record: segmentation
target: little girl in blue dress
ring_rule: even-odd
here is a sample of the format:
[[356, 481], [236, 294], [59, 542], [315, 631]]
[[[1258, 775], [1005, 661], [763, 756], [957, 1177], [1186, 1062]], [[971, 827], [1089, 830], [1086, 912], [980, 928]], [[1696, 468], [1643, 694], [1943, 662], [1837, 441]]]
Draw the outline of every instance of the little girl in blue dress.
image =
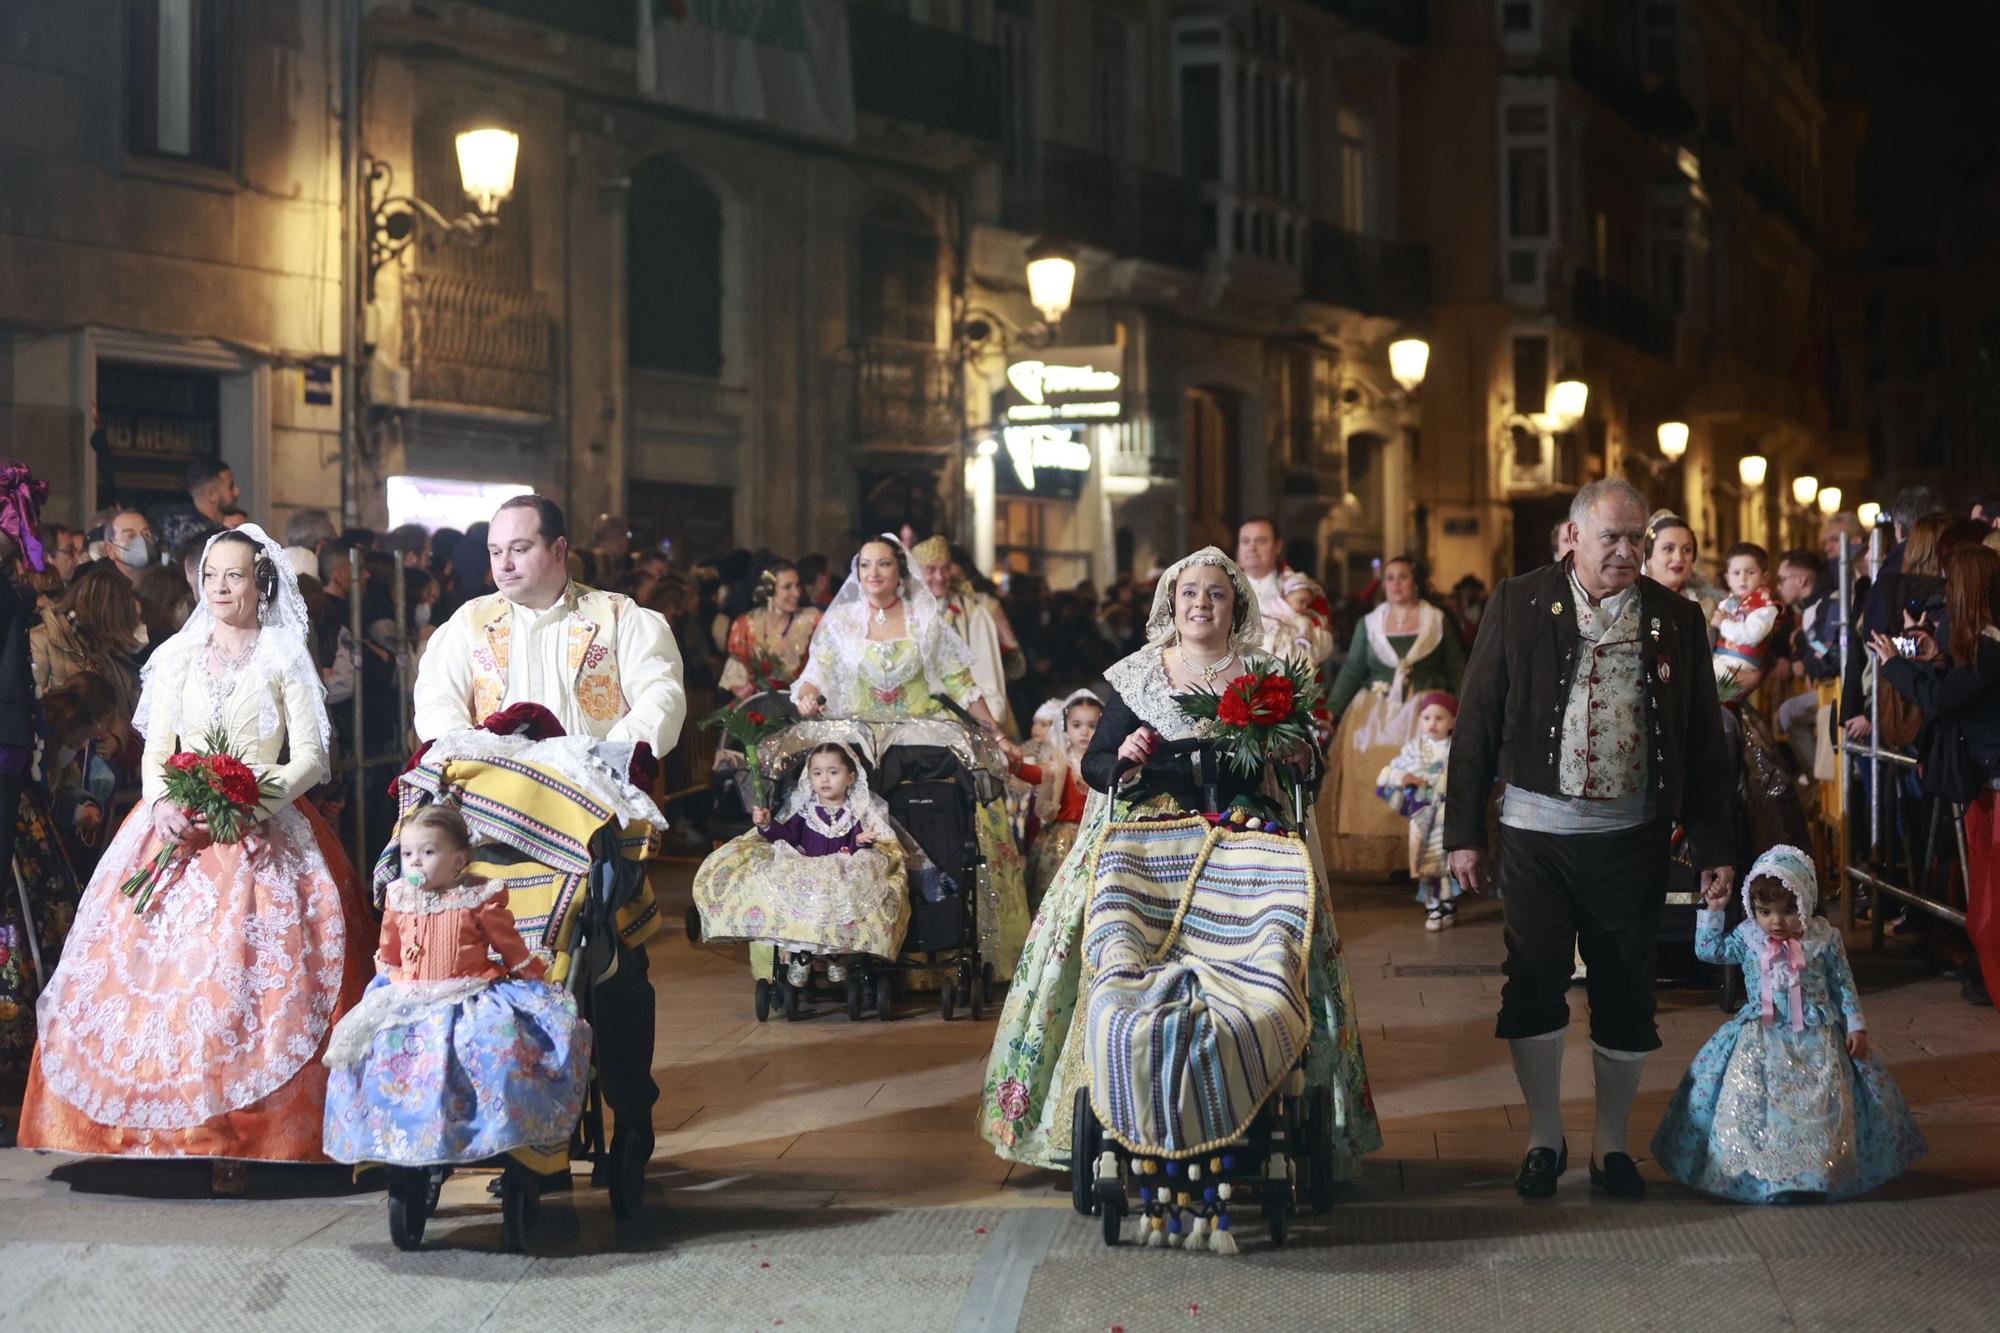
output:
[[324, 1149], [335, 1161], [415, 1167], [466, 1165], [521, 1149], [544, 1149], [567, 1142], [579, 1115], [588, 1076], [591, 1034], [568, 991], [542, 979], [546, 965], [527, 947], [508, 908], [506, 887], [467, 876], [470, 837], [463, 817], [450, 805], [432, 804], [405, 817], [399, 836], [402, 877], [388, 890], [377, 973], [360, 1003], [333, 1029], [323, 1061], [331, 1069], [324, 1115]]
[[1871, 1052], [1855, 985], [1839, 931], [1815, 913], [1817, 880], [1810, 856], [1784, 844], [1765, 853], [1753, 866], [1741, 891], [1749, 919], [1724, 935], [1725, 890], [1711, 895], [1698, 915], [1696, 951], [1705, 962], [1742, 966], [1747, 996], [1744, 1006], [1699, 1051], [1653, 1141], [1653, 1156], [1672, 1179], [1723, 1198], [1752, 1203], [1845, 1198], [1865, 1193], [1903, 1173], [1928, 1149], [1890, 1072]]

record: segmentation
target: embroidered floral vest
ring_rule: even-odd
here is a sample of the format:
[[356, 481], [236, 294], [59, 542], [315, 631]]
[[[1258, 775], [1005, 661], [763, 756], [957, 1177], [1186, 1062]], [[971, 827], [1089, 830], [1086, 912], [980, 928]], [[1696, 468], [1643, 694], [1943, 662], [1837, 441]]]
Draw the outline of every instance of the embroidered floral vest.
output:
[[[566, 661], [577, 703], [584, 715], [596, 722], [614, 721], [625, 713], [617, 651], [618, 618], [630, 604], [630, 599], [572, 582], [568, 594], [570, 612], [564, 628], [567, 635]], [[472, 706], [475, 719], [480, 723], [500, 708], [506, 696], [514, 619], [513, 604], [498, 592], [475, 600], [471, 619], [474, 633]]]

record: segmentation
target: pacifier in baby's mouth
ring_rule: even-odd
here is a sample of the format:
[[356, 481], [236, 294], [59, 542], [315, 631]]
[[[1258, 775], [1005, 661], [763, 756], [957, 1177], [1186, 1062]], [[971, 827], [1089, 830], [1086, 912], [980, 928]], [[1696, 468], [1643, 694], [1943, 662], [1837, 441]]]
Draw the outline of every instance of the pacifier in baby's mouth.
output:
[[423, 888], [426, 878], [422, 872], [414, 869], [405, 873], [402, 877], [403, 881], [411, 888]]

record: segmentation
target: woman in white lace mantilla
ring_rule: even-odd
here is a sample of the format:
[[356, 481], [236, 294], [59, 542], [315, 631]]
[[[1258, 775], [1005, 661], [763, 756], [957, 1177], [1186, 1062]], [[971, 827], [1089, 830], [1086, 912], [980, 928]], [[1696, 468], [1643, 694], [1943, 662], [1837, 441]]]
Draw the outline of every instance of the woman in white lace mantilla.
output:
[[[1037, 1167], [1066, 1168], [1070, 1154], [1073, 1095], [1084, 1079], [1084, 1024], [1076, 1020], [1083, 998], [1083, 926], [1095, 879], [1097, 858], [1112, 820], [1203, 808], [1191, 773], [1141, 759], [1160, 743], [1189, 739], [1199, 726], [1180, 706], [1176, 694], [1222, 688], [1235, 676], [1278, 666], [1259, 650], [1265, 628], [1255, 591], [1237, 565], [1215, 547], [1206, 547], [1174, 564], [1160, 579], [1147, 625], [1149, 644], [1104, 673], [1112, 689], [1081, 769], [1092, 790], [1074, 843], [1043, 897], [1005, 1003], [989, 1059], [978, 1117], [980, 1131], [1003, 1157]], [[1307, 970], [1313, 1037], [1305, 1071], [1310, 1085], [1330, 1088], [1336, 1105], [1335, 1176], [1356, 1175], [1359, 1158], [1382, 1143], [1361, 1049], [1353, 997], [1309, 814], [1305, 839], [1322, 893]], [[1276, 789], [1225, 767], [1216, 792], [1220, 807], [1240, 796], [1269, 796]]]
[[[896, 537], [884, 535], [865, 542], [855, 556], [850, 575], [821, 620], [803, 673], [792, 690], [801, 714], [886, 722], [943, 715], [947, 701], [959, 707], [1013, 759], [1020, 752], [1002, 732], [972, 673], [972, 656], [963, 639], [949, 626], [934, 596], [913, 574], [909, 554]], [[1013, 835], [1004, 799], [998, 798], [976, 807], [974, 822], [989, 874], [977, 915], [982, 955], [1003, 979], [1011, 975], [1028, 927], [1025, 860]]]
[[[185, 626], [147, 662], [135, 724], [144, 736], [145, 799], [118, 830], [83, 898], [70, 942], [38, 1009], [41, 1031], [23, 1112], [20, 1141], [25, 1146], [84, 1154], [311, 1162], [325, 1160], [319, 1137], [327, 1074], [317, 1059], [336, 1020], [356, 1002], [368, 978], [376, 926], [335, 835], [301, 797], [329, 773], [330, 732], [322, 685], [307, 646], [307, 616], [291, 562], [261, 529], [249, 524], [211, 539], [202, 555], [200, 604]], [[254, 830], [239, 843], [220, 844], [164, 796], [166, 762], [179, 750], [199, 750], [218, 731], [235, 754], [276, 785]], [[132, 872], [175, 840], [197, 852], [166, 879], [142, 914], [119, 889]]]

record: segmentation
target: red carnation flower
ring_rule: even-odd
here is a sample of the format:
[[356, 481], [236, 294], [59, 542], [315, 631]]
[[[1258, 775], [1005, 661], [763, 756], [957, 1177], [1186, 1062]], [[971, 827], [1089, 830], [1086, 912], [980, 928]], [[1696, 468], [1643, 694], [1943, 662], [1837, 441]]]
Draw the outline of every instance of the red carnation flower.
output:
[[179, 752], [170, 757], [168, 761], [169, 767], [182, 772], [190, 772], [201, 763], [201, 756], [191, 752]]
[[748, 722], [756, 726], [764, 726], [767, 722], [765, 715], [755, 711], [751, 711], [746, 714]]
[[1247, 725], [1251, 720], [1251, 705], [1241, 692], [1232, 687], [1221, 694], [1217, 703], [1217, 719], [1226, 725], [1237, 726]]
[[261, 798], [260, 784], [254, 772], [239, 760], [227, 755], [214, 755], [209, 757], [209, 767], [217, 788], [230, 803], [240, 807], [255, 806]]
[[1261, 725], [1274, 725], [1284, 721], [1292, 712], [1295, 700], [1294, 685], [1287, 677], [1266, 676], [1258, 685], [1249, 704], [1252, 720]]

